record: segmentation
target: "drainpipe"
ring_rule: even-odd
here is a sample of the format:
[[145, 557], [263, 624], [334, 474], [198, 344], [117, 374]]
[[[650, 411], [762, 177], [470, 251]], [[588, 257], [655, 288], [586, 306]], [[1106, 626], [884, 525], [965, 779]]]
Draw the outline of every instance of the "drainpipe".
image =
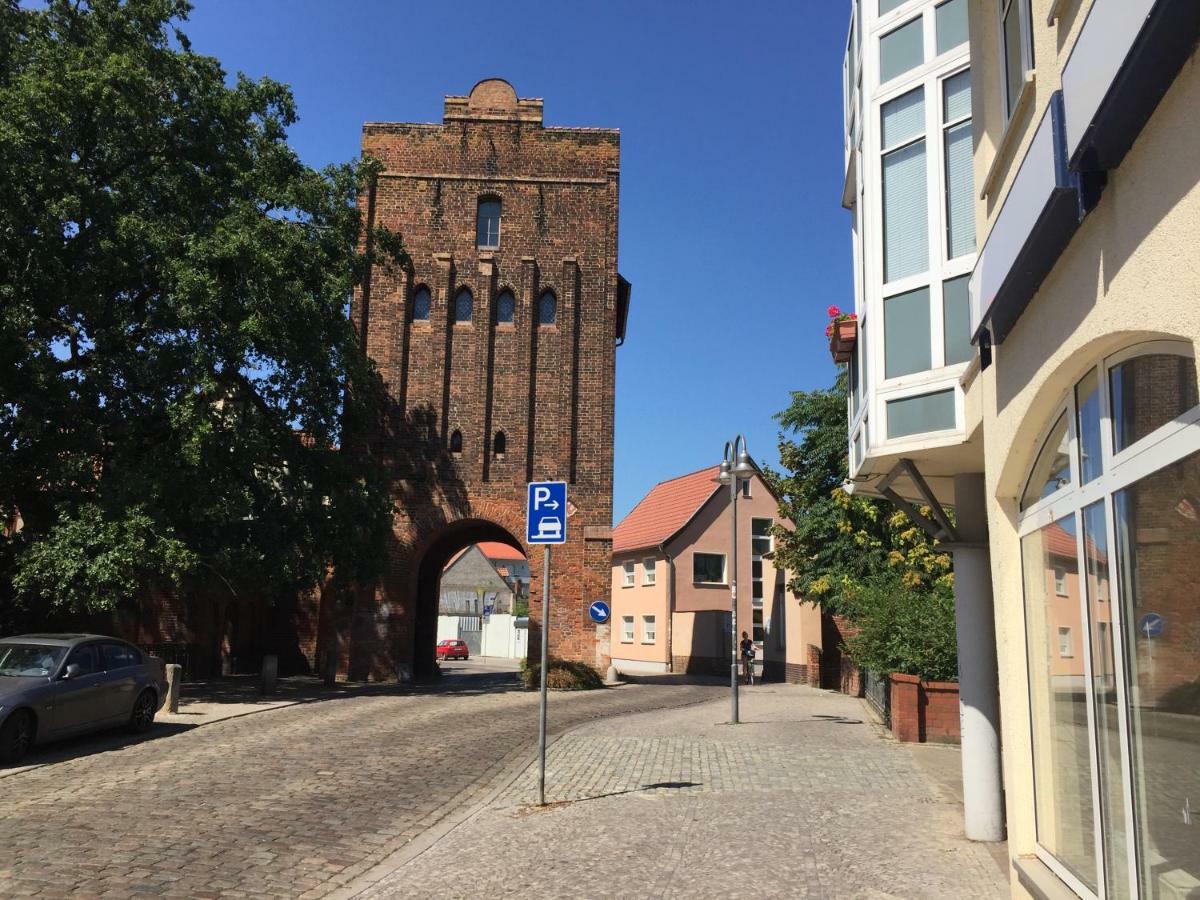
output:
[[658, 550], [663, 554], [666, 565], [667, 587], [668, 600], [666, 629], [667, 673], [673, 673], [673, 618], [675, 603], [674, 559], [665, 549], [665, 543], [659, 545]]

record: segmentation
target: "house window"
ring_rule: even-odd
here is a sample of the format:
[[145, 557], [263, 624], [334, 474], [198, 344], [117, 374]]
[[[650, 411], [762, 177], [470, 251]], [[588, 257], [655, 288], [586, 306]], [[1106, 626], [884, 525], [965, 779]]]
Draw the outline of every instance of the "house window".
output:
[[642, 615], [642, 644], [654, 644], [656, 641], [656, 616], [652, 615]]
[[929, 242], [924, 90], [923, 86], [881, 105], [884, 279], [889, 282], [925, 272], [929, 266]]
[[553, 292], [547, 291], [539, 298], [539, 325], [544, 326], [551, 326], [556, 324], [557, 308], [557, 303], [556, 298]]
[[635, 585], [635, 561], [629, 560], [622, 563], [623, 577], [622, 587], [631, 587]]
[[498, 296], [496, 303], [496, 322], [499, 324], [510, 324], [514, 322], [515, 304], [515, 300], [511, 292], [505, 291]]
[[967, 42], [969, 37], [968, 18], [968, 0], [949, 0], [935, 8], [936, 40], [936, 51], [939, 56]]
[[[1196, 398], [1196, 370], [1191, 344], [1162, 341], [1146, 343], [1100, 361], [1069, 390], [1033, 463], [1018, 522], [1022, 553], [1037, 852], [1082, 894], [1161, 897], [1169, 875], [1172, 884], [1200, 881], [1200, 842], [1178, 838], [1192, 820], [1193, 799], [1200, 794], [1200, 772], [1181, 747], [1200, 744], [1200, 709], [1193, 698], [1200, 674], [1195, 638], [1199, 617], [1194, 591], [1179, 589], [1200, 580], [1200, 405]], [[1139, 423], [1123, 444], [1124, 416]], [[1124, 378], [1140, 368], [1161, 377]]]
[[1073, 657], [1071, 637], [1071, 628], [1066, 626], [1062, 626], [1058, 628], [1059, 654], [1060, 658], [1069, 658]]
[[751, 523], [752, 537], [752, 603], [760, 608], [765, 596], [764, 585], [764, 556], [773, 550], [773, 539], [771, 535], [772, 519], [766, 518], [753, 518]]
[[741, 496], [746, 499], [750, 499], [752, 496], [751, 488], [752, 478], [741, 482]]
[[947, 258], [952, 259], [974, 252], [976, 248], [974, 192], [972, 120], [970, 69], [951, 75], [942, 84], [942, 120], [945, 176], [946, 238]]
[[498, 458], [503, 458], [506, 452], [506, 437], [504, 431], [497, 431], [494, 437], [493, 444], [493, 455]]
[[889, 439], [956, 428], [955, 390], [946, 390], [886, 401], [887, 434]]
[[450, 453], [458, 455], [462, 453], [463, 445], [462, 431], [456, 430], [451, 433], [449, 444]]
[[762, 606], [752, 608], [752, 640], [757, 643], [763, 643], [765, 639], [764, 614]]
[[971, 341], [969, 295], [970, 274], [943, 281], [943, 323], [945, 363], [951, 365], [970, 361], [976, 355]]
[[492, 197], [479, 200], [477, 219], [477, 245], [481, 248], [498, 248], [500, 239], [501, 213], [501, 201]]
[[473, 309], [473, 297], [469, 289], [464, 289], [458, 293], [455, 299], [454, 317], [456, 323], [470, 323], [472, 319]]
[[928, 370], [932, 367], [930, 289], [923, 287], [884, 299], [884, 348], [885, 378], [893, 378]]
[[423, 286], [417, 288], [413, 296], [412, 307], [412, 321], [428, 321], [430, 317], [431, 303], [431, 297], [429, 289]]
[[656, 582], [656, 560], [653, 556], [643, 559], [643, 585], [654, 585]]
[[725, 584], [725, 554], [693, 553], [693, 582], [697, 584]]
[[880, 82], [885, 83], [921, 65], [924, 60], [923, 18], [919, 16], [909, 22], [881, 37], [879, 44], [880, 72]]
[[622, 616], [622, 630], [621, 639], [622, 643], [634, 643], [634, 616], [630, 615]]
[[1001, 58], [1004, 69], [1004, 89], [1006, 118], [1011, 118], [1024, 85], [1026, 72], [1032, 69], [1032, 53], [1029, 23], [1030, 19], [1029, 0], [999, 0], [1002, 52]]

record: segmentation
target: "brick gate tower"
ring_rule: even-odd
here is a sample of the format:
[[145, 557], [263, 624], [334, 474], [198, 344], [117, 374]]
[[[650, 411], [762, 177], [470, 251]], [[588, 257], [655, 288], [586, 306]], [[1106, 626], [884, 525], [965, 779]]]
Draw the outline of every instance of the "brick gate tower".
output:
[[363, 153], [382, 161], [384, 170], [362, 201], [369, 219], [401, 234], [412, 267], [376, 266], [355, 300], [352, 314], [386, 387], [389, 413], [371, 448], [390, 467], [396, 511], [386, 574], [374, 589], [357, 596], [349, 629], [348, 664], [352, 677], [424, 676], [433, 668], [439, 577], [450, 556], [471, 543], [494, 539], [524, 550], [533, 573], [530, 653], [539, 649], [542, 551], [524, 545], [524, 500], [529, 480], [569, 481], [568, 543], [553, 552], [549, 652], [603, 669], [608, 663], [608, 626], [597, 627], [586, 616], [590, 601], [609, 596], [611, 543], [615, 348], [623, 339], [630, 288], [617, 272], [619, 134], [616, 130], [543, 127], [541, 99], [518, 98], [509, 82], [491, 78], [476, 85], [468, 96], [446, 96], [442, 124], [369, 123], [364, 126]]

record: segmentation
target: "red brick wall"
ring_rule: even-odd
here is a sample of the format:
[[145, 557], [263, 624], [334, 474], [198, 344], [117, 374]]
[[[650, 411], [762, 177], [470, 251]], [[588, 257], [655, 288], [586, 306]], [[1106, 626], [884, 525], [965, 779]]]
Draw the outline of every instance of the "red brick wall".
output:
[[[386, 575], [376, 587], [358, 592], [348, 638], [352, 676], [386, 678], [433, 651], [418, 619], [426, 614], [419, 574], [426, 552], [443, 552], [438, 536], [463, 523], [490, 523], [523, 540], [526, 484], [528, 480], [566, 479], [575, 513], [568, 522], [568, 543], [553, 554], [550, 653], [606, 669], [609, 660], [585, 611], [591, 601], [609, 596], [612, 505], [612, 453], [615, 365], [619, 135], [613, 130], [542, 127], [540, 101], [522, 100], [503, 82], [484, 82], [469, 98], [447, 98], [443, 124], [368, 123], [364, 126], [363, 153], [383, 161], [386, 169], [362, 203], [372, 221], [400, 233], [412, 261], [410, 270], [379, 264], [353, 302], [352, 315], [378, 368], [389, 402], [388, 415], [371, 441], [371, 451], [393, 471], [397, 507]], [[501, 245], [493, 251], [476, 248], [476, 205], [483, 195], [502, 201]], [[542, 553], [524, 548], [532, 566], [530, 653], [540, 649]], [[409, 305], [419, 285], [431, 290], [430, 321], [412, 322]], [[494, 303], [505, 289], [517, 300], [513, 324], [495, 324]], [[538, 325], [538, 299], [548, 290], [557, 297], [557, 324]], [[464, 287], [474, 296], [471, 322], [453, 322], [455, 299]], [[503, 457], [490, 452], [494, 435], [502, 430], [507, 440]], [[450, 435], [462, 433], [462, 454], [449, 452]]]
[[908, 742], [958, 743], [960, 739], [959, 692], [957, 683], [924, 682], [916, 676], [895, 673], [890, 676], [890, 712], [892, 733], [898, 740]]

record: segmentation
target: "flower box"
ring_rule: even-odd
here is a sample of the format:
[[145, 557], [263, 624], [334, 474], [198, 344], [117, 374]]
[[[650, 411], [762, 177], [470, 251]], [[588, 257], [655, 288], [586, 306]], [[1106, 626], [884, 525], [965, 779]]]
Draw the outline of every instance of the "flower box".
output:
[[857, 321], [852, 318], [832, 323], [832, 330], [830, 336], [830, 351], [834, 362], [840, 364], [849, 362], [852, 358], [857, 339]]

